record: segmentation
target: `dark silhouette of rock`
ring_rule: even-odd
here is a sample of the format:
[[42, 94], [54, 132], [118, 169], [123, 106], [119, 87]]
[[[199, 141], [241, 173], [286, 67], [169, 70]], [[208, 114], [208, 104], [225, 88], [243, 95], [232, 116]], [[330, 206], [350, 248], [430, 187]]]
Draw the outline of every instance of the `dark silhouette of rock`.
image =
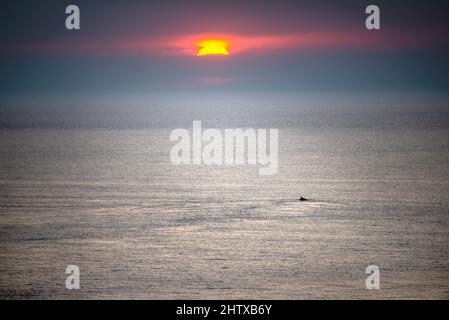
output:
[[299, 201], [307, 201], [307, 199], [301, 196], [299, 199]]

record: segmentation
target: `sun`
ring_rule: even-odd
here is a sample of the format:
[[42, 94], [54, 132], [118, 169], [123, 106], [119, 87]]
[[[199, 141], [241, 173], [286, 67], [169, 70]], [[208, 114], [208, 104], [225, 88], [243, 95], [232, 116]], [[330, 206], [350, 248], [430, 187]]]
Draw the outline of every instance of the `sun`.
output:
[[225, 40], [204, 40], [197, 43], [198, 48], [197, 56], [214, 55], [230, 55], [230, 53], [228, 49], [229, 45], [229, 42]]

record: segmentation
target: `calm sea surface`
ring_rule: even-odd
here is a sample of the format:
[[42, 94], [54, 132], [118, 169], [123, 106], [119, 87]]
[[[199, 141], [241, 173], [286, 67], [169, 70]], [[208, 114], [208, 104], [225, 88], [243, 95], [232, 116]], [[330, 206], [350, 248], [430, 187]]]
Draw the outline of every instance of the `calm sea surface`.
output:
[[[300, 96], [190, 96], [173, 97], [137, 96], [0, 98], [0, 298], [160, 298], [219, 299], [249, 298], [260, 299], [362, 298], [449, 298], [449, 99], [433, 97], [369, 96], [304, 97]], [[176, 128], [191, 129], [193, 120], [201, 120], [204, 128], [279, 128], [279, 170], [277, 176], [258, 176], [258, 166], [175, 166], [170, 161], [170, 131]], [[65, 287], [65, 267], [70, 264], [79, 265], [81, 273], [81, 289], [69, 291]], [[372, 263], [380, 267], [381, 290], [367, 290], [365, 268]], [[296, 201], [301, 194], [311, 201]]]

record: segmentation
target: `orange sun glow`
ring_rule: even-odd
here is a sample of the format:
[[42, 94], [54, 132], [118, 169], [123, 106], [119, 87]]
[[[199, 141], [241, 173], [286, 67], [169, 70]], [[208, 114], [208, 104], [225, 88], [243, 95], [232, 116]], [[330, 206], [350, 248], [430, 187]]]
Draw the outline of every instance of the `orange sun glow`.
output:
[[228, 55], [230, 54], [228, 49], [229, 45], [228, 41], [222, 40], [205, 40], [197, 43], [198, 48], [197, 56], [214, 55]]

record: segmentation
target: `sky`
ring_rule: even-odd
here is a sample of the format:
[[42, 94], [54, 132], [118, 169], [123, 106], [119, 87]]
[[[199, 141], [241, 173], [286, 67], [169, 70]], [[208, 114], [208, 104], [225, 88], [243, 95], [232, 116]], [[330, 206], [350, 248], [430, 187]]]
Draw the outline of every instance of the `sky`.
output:
[[[128, 94], [195, 92], [314, 92], [447, 92], [449, 88], [448, 74], [449, 38], [449, 5], [447, 1], [365, 1], [361, 0], [295, 1], [123, 1], [49, 1], [3, 0], [0, 12], [0, 94]], [[229, 55], [197, 56], [198, 43], [205, 39], [224, 39], [229, 47]], [[65, 7], [71, 4], [79, 5], [81, 15], [81, 30], [67, 30], [65, 26]], [[365, 26], [365, 8], [372, 3], [380, 7], [381, 30], [367, 30]]]

